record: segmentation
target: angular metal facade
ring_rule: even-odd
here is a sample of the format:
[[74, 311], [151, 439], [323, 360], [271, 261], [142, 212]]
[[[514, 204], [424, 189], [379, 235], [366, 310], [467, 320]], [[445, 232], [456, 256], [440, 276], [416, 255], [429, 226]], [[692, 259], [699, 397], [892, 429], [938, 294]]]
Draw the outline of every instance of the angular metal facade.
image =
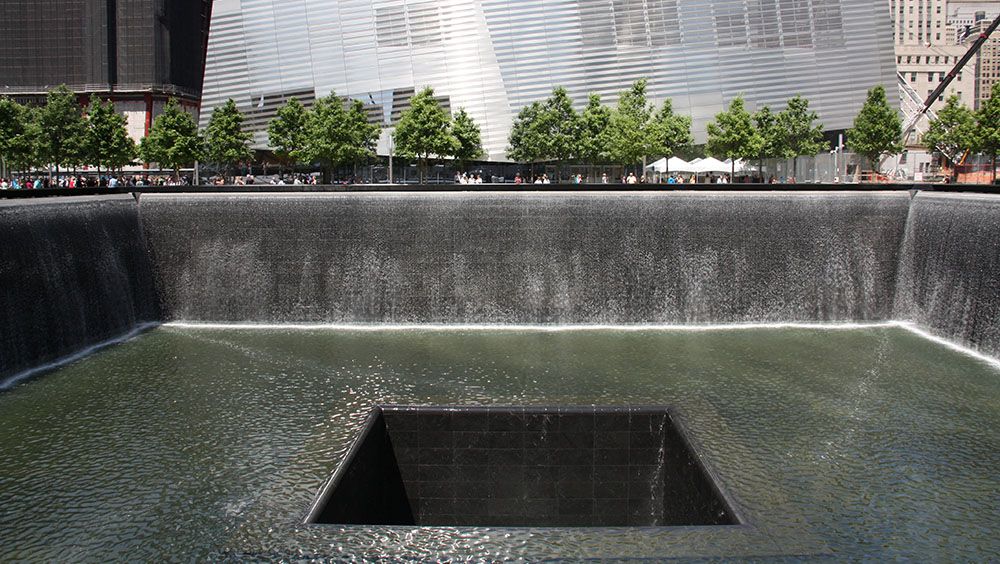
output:
[[[598, 92], [609, 105], [636, 78], [647, 77], [652, 100], [672, 99], [675, 110], [693, 116], [696, 140], [704, 141], [706, 124], [735, 96], [744, 94], [751, 110], [765, 104], [779, 110], [790, 95], [807, 96], [828, 130], [848, 128], [871, 85], [896, 83], [889, 8], [886, 0], [387, 0], [215, 0], [203, 97], [203, 121], [213, 108], [232, 97], [248, 114], [259, 144], [266, 144], [265, 124], [284, 100], [293, 95], [306, 102], [332, 92], [365, 102], [373, 120], [393, 124], [413, 91], [429, 85], [452, 108], [464, 107], [482, 127], [484, 145], [491, 160], [503, 160], [512, 119], [523, 106], [547, 96], [554, 86], [565, 86], [581, 107], [588, 92]], [[386, 132], [379, 152], [388, 150]]]

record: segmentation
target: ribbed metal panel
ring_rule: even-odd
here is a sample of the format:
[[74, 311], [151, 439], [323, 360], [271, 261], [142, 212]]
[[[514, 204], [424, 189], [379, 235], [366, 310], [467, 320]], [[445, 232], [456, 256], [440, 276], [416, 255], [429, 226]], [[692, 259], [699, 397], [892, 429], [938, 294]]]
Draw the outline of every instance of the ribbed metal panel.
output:
[[[848, 128], [873, 84], [894, 85], [895, 67], [889, 11], [884, 0], [480, 0], [216, 0], [210, 42], [202, 118], [230, 96], [247, 112], [256, 112], [255, 129], [263, 128], [274, 101], [311, 89], [318, 97], [333, 91], [365, 102], [373, 119], [389, 123], [398, 112], [400, 95], [430, 85], [456, 109], [463, 106], [482, 126], [484, 145], [491, 159], [503, 159], [512, 118], [524, 105], [547, 96], [555, 85], [565, 86], [581, 107], [590, 91], [600, 93], [609, 104], [636, 78], [648, 77], [650, 94], [656, 103], [670, 96], [676, 110], [693, 116], [695, 139], [704, 141], [706, 124], [736, 95], [745, 95], [751, 110], [765, 104], [780, 110], [787, 98], [798, 93], [809, 98], [828, 130]], [[379, 150], [386, 152], [385, 134]]]

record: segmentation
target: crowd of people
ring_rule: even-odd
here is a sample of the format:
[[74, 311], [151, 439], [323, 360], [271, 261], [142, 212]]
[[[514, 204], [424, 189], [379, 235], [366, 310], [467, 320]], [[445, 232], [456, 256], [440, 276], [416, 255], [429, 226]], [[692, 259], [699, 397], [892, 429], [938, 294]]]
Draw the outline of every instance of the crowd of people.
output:
[[249, 173], [244, 176], [235, 176], [230, 183], [228, 178], [220, 175], [214, 176], [209, 180], [209, 184], [218, 186], [229, 185], [242, 186], [260, 184], [265, 184], [282, 186], [291, 185], [315, 185], [319, 182], [316, 176], [307, 174], [277, 175], [260, 179]]
[[[728, 175], [710, 175], [699, 178], [690, 177], [686, 179], [681, 175], [677, 174], [661, 177], [655, 179], [646, 175], [637, 175], [632, 171], [617, 179], [618, 183], [627, 185], [638, 184], [678, 184], [691, 183], [728, 184], [732, 181]], [[514, 179], [514, 184], [551, 184], [552, 182], [547, 174], [540, 174], [532, 176], [528, 176], [517, 173]], [[594, 183], [605, 184], [611, 184], [612, 180], [607, 173], [602, 173], [597, 182], [592, 182], [589, 176], [585, 177], [581, 174], [573, 174], [568, 177], [569, 184], [590, 184]]]
[[[57, 176], [39, 175], [5, 178], [0, 178], [0, 190], [48, 189], [57, 188], [123, 188], [169, 186], [190, 186], [194, 182], [190, 176], [135, 174], [131, 175], [61, 175]], [[596, 179], [580, 174], [572, 174], [563, 178], [563, 183], [578, 184], [609, 184], [613, 182], [627, 185], [642, 184], [663, 184], [668, 185], [697, 183], [702, 184], [757, 183], [762, 184], [795, 183], [795, 177], [786, 178], [743, 176], [734, 181], [728, 174], [694, 176], [678, 174], [660, 175], [656, 178], [631, 172], [612, 180], [606, 172]], [[252, 174], [227, 178], [220, 175], [209, 178], [206, 184], [218, 186], [231, 185], [241, 186], [258, 184], [303, 186], [320, 184], [320, 178], [314, 174], [300, 174], [265, 176], [259, 179]], [[517, 173], [512, 181], [515, 185], [561, 183], [551, 179], [547, 173], [530, 175]], [[484, 183], [483, 174], [459, 172], [455, 176], [455, 184], [466, 185]], [[335, 184], [365, 183], [360, 177], [351, 177], [334, 180]], [[491, 177], [490, 183], [505, 182], [502, 178]]]
[[186, 176], [176, 177], [164, 175], [135, 174], [137, 175], [62, 175], [50, 177], [46, 175], [0, 178], [0, 190], [63, 189], [88, 188], [113, 188], [155, 186], [176, 186], [191, 185], [192, 179]]

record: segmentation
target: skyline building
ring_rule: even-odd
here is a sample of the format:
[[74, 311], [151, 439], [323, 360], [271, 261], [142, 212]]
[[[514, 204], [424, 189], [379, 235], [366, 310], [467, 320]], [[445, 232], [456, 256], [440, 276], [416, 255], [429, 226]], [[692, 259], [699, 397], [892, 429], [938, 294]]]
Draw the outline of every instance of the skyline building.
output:
[[0, 0], [0, 70], [0, 93], [26, 103], [39, 103], [48, 91], [63, 83], [81, 95], [81, 102], [92, 93], [113, 101], [118, 111], [126, 116], [130, 133], [135, 139], [145, 135], [152, 120], [170, 97], [176, 98], [193, 113], [199, 108], [212, 0]]
[[[828, 131], [849, 129], [869, 90], [879, 83], [891, 89], [897, 79], [888, 6], [866, 0], [577, 0], [556, 4], [539, 0], [215, 0], [203, 93], [203, 125], [213, 109], [231, 97], [245, 113], [257, 147], [267, 146], [266, 125], [285, 101], [294, 96], [307, 105], [331, 92], [364, 102], [371, 120], [388, 128], [394, 125], [416, 91], [430, 85], [448, 110], [464, 107], [481, 127], [488, 160], [504, 160], [509, 130], [518, 111], [533, 101], [546, 98], [556, 86], [566, 87], [579, 109], [592, 91], [609, 104], [638, 77], [649, 79], [648, 94], [655, 104], [670, 97], [677, 112], [692, 116], [695, 141], [704, 143], [706, 125], [735, 97], [743, 94], [751, 111], [766, 104], [779, 111], [789, 97], [800, 94], [808, 98]], [[392, 144], [385, 130], [378, 151], [388, 155]]]

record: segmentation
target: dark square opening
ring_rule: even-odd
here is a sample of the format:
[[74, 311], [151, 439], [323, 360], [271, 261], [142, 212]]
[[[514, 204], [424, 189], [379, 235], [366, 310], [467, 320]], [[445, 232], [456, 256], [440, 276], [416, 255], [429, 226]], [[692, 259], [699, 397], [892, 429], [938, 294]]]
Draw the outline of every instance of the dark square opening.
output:
[[321, 491], [305, 522], [311, 523], [437, 526], [677, 526], [732, 525], [740, 523], [728, 502], [701, 463], [668, 408], [421, 407], [376, 406], [344, 460]]

